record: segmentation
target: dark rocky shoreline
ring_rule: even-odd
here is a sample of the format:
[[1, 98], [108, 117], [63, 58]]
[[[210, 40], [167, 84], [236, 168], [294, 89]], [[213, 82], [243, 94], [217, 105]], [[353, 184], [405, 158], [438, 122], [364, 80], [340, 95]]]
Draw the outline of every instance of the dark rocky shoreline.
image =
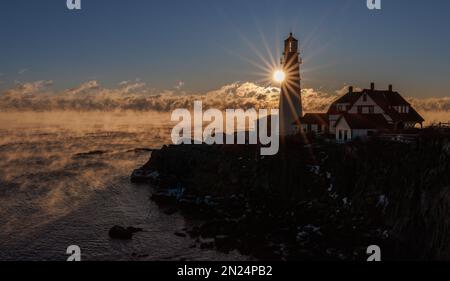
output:
[[430, 130], [424, 132], [415, 143], [407, 144], [377, 140], [338, 145], [319, 140], [306, 144], [300, 141], [284, 143], [279, 154], [272, 157], [261, 157], [257, 145], [194, 145], [166, 146], [153, 153], [148, 163], [133, 173], [132, 182], [150, 182], [158, 188], [151, 198], [170, 214], [179, 211], [185, 215], [201, 219], [203, 223], [175, 235], [188, 235], [196, 241], [196, 247], [213, 248], [223, 252], [235, 250], [262, 260], [367, 260], [366, 248], [371, 245], [381, 246], [383, 259], [388, 260], [419, 259], [449, 259], [449, 249], [450, 157], [449, 135]]

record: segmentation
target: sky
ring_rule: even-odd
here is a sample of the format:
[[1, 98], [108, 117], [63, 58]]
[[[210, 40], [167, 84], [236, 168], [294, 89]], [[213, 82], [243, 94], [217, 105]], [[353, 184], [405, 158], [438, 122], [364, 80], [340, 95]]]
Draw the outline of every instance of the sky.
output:
[[91, 80], [101, 81], [102, 85], [113, 87], [123, 81], [141, 81], [155, 89], [182, 89], [188, 93], [206, 92], [237, 81], [260, 82], [271, 74], [262, 69], [266, 60], [274, 64], [281, 56], [281, 44], [291, 31], [299, 41], [303, 60], [302, 71], [303, 87], [327, 91], [334, 91], [346, 85], [368, 87], [373, 80], [379, 88], [387, 88], [390, 83], [403, 94], [412, 97], [450, 97], [450, 18], [448, 14], [450, 2], [443, 0], [382, 0], [382, 9], [377, 11], [367, 9], [365, 0], [126, 0], [81, 0], [82, 8], [79, 12], [66, 9], [66, 0], [2, 0], [0, 7], [0, 90], [11, 87], [16, 83], [44, 80], [53, 80], [53, 87], [61, 89], [70, 88]]

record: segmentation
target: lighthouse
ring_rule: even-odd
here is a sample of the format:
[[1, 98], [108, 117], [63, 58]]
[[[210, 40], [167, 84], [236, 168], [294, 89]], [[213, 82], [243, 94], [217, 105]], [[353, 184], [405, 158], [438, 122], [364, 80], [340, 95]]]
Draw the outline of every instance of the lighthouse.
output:
[[280, 120], [280, 136], [284, 137], [293, 135], [297, 133], [300, 127], [299, 120], [303, 115], [302, 108], [300, 74], [300, 66], [302, 62], [298, 48], [298, 40], [294, 38], [291, 32], [290, 36], [285, 40], [283, 56], [281, 60], [281, 64], [285, 77], [281, 84], [281, 89], [279, 102]]

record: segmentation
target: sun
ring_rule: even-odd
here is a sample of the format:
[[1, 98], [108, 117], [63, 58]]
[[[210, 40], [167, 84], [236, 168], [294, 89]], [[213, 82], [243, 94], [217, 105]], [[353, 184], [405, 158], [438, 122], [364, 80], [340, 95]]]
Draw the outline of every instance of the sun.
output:
[[283, 82], [284, 81], [286, 76], [284, 72], [285, 71], [280, 70], [276, 70], [275, 72], [274, 70], [273, 77], [274, 81], [275, 81], [279, 83]]

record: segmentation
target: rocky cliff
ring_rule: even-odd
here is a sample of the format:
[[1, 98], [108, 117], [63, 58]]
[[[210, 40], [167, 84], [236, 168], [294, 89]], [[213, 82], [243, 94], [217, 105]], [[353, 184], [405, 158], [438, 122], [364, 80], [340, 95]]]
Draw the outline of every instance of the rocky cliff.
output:
[[134, 173], [133, 181], [149, 180], [159, 187], [153, 198], [159, 202], [168, 202], [185, 211], [199, 210], [206, 214], [204, 224], [187, 231], [203, 247], [215, 247], [223, 252], [235, 249], [260, 259], [280, 259], [284, 260], [319, 259], [365, 260], [367, 247], [374, 244], [381, 247], [384, 259], [449, 259], [450, 147], [447, 134], [426, 130], [414, 143], [408, 144], [376, 140], [339, 145], [318, 141], [311, 143], [285, 143], [278, 155], [271, 157], [259, 156], [259, 147], [248, 145], [194, 145], [166, 146], [154, 152], [148, 163]]

